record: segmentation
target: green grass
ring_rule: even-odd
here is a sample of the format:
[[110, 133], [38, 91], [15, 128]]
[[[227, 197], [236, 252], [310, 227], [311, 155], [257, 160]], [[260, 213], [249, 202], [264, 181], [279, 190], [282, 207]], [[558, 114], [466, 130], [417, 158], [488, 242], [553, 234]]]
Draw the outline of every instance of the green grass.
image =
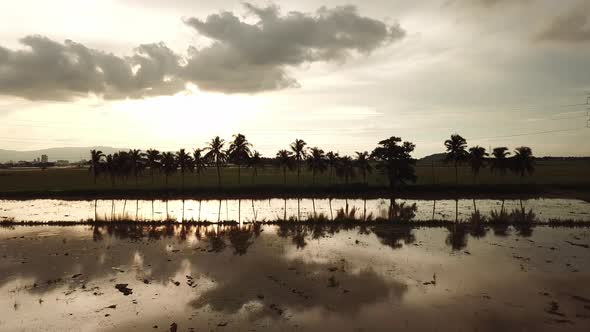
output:
[[[182, 178], [180, 173], [170, 176], [166, 187], [163, 175], [156, 172], [153, 184], [149, 170], [139, 177], [137, 187], [133, 176], [125, 180], [117, 178], [114, 187], [107, 175], [100, 176], [95, 185], [92, 174], [85, 168], [69, 169], [50, 168], [45, 170], [35, 169], [0, 169], [0, 193], [17, 192], [78, 191], [124, 191], [128, 190], [149, 191], [177, 191], [182, 189]], [[199, 179], [195, 173], [185, 173], [185, 190], [206, 190], [211, 189], [222, 190], [233, 190], [241, 188], [283, 188], [283, 175], [281, 170], [274, 167], [268, 167], [260, 170], [253, 184], [251, 169], [241, 169], [241, 184], [238, 184], [237, 167], [227, 167], [222, 169], [221, 188], [217, 187], [216, 170], [211, 168], [202, 173]], [[586, 161], [549, 161], [537, 163], [536, 171], [532, 176], [524, 178], [522, 184], [553, 185], [590, 186], [590, 163]], [[429, 165], [418, 164], [416, 168], [418, 179], [416, 185], [425, 187], [442, 186], [455, 186], [455, 171], [452, 166], [443, 164]], [[312, 184], [312, 173], [302, 169], [301, 178], [301, 185], [297, 185], [297, 172], [288, 172], [287, 179], [288, 186], [309, 190], [343, 186], [344, 181], [334, 176], [331, 183], [327, 172], [316, 177], [315, 185]], [[521, 178], [508, 172], [505, 176], [492, 174], [489, 169], [483, 169], [477, 180], [477, 186], [489, 187], [501, 185], [521, 185]], [[349, 188], [382, 189], [388, 185], [386, 177], [376, 171], [368, 176], [368, 188], [364, 187], [360, 176], [350, 182]], [[459, 170], [459, 186], [473, 188], [474, 179], [469, 167], [463, 165]]]

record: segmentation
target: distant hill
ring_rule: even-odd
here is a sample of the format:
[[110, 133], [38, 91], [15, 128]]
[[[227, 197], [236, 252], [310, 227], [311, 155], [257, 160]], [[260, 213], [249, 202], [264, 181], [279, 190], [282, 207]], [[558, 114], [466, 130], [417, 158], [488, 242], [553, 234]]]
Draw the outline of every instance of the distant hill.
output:
[[101, 150], [103, 153], [108, 154], [123, 150], [129, 150], [126, 148], [117, 148], [102, 146], [97, 146], [95, 147], [72, 147], [52, 148], [39, 150], [21, 151], [0, 149], [0, 163], [4, 163], [11, 160], [16, 162], [21, 160], [26, 161], [31, 161], [36, 158], [40, 158], [43, 154], [47, 155], [50, 162], [54, 162], [58, 160], [67, 160], [71, 162], [76, 162], [82, 159], [89, 160], [89, 151], [93, 149]]
[[427, 156], [426, 156], [418, 160], [418, 161], [422, 163], [441, 162], [444, 160], [446, 154], [444, 153], [437, 153]]

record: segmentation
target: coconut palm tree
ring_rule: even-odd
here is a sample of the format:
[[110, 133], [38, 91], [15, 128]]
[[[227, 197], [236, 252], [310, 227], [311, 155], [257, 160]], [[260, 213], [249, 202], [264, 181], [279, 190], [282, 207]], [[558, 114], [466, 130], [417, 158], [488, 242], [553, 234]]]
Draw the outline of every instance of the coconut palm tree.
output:
[[467, 143], [465, 139], [461, 136], [457, 134], [453, 134], [450, 138], [444, 142], [446, 150], [445, 162], [453, 162], [454, 164], [456, 179], [456, 184], [458, 184], [458, 164], [466, 160], [468, 156], [468, 152], [466, 151]]
[[490, 168], [492, 172], [498, 172], [502, 175], [506, 174], [508, 167], [508, 160], [507, 158], [510, 154], [507, 147], [497, 147], [493, 149], [492, 154], [495, 158], [491, 160], [491, 166]]
[[105, 161], [105, 167], [106, 171], [109, 175], [110, 180], [111, 182], [111, 186], [115, 186], [116, 166], [116, 161], [113, 154], [110, 154], [106, 156]]
[[253, 151], [251, 155], [247, 160], [247, 167], [252, 168], [252, 184], [256, 183], [255, 182], [255, 179], [258, 175], [258, 168], [261, 168], [263, 165], [262, 158], [261, 154], [257, 151]]
[[403, 184], [407, 181], [416, 182], [415, 168], [414, 168], [416, 161], [411, 157], [411, 153], [415, 150], [415, 145], [410, 142], [402, 142], [401, 138], [393, 136], [388, 139], [380, 141], [378, 147], [373, 151], [371, 155], [377, 162], [377, 168], [382, 172], [386, 174], [390, 184], [390, 188], [393, 189], [399, 184]]
[[335, 153], [331, 151], [326, 154], [327, 162], [327, 163], [329, 167], [329, 181], [330, 185], [332, 183], [333, 171], [337, 164], [338, 163], [339, 155], [338, 153]]
[[367, 182], [367, 174], [368, 174], [372, 173], [373, 169], [373, 168], [370, 163], [370, 156], [369, 152], [365, 151], [363, 152], [356, 152], [355, 167], [357, 167], [360, 171], [363, 177], [363, 182], [366, 186]]
[[165, 152], [163, 153], [162, 154], [162, 158], [161, 163], [162, 169], [165, 175], [165, 181], [166, 187], [168, 184], [168, 177], [176, 172], [178, 167], [177, 162], [175, 156], [172, 152]]
[[241, 181], [241, 165], [246, 164], [251, 153], [250, 149], [251, 145], [247, 140], [245, 136], [241, 134], [234, 135], [234, 140], [230, 144], [227, 152], [229, 161], [237, 165], [238, 171], [238, 185]]
[[317, 172], [322, 173], [327, 170], [327, 163], [325, 155], [323, 150], [318, 148], [319, 147], [315, 147], [310, 149], [310, 153], [306, 160], [309, 168], [312, 172], [312, 184], [315, 184], [315, 180]]
[[[508, 158], [507, 158], [510, 154], [507, 147], [497, 147], [493, 149], [492, 154], [495, 157], [491, 161], [491, 166], [490, 168], [493, 173], [499, 172], [501, 175], [505, 175], [508, 168]], [[500, 214], [504, 216], [504, 204], [506, 200], [502, 199], [501, 211]]]
[[353, 160], [350, 156], [344, 156], [340, 158], [336, 168], [336, 175], [345, 179], [345, 183], [349, 185], [349, 180], [354, 178], [356, 177], [355, 164]]
[[[486, 158], [489, 154], [487, 153], [485, 148], [478, 146], [469, 148], [469, 162], [474, 178], [474, 185], [477, 181], [477, 177], [481, 169], [481, 168], [485, 167], [485, 162]], [[477, 212], [477, 210], [475, 198], [473, 198], [474, 216]]]
[[223, 149], [225, 141], [218, 136], [214, 137], [206, 148], [207, 152], [204, 157], [208, 162], [210, 164], [214, 164], [216, 168], [217, 172], [218, 187], [221, 185], [221, 168], [227, 161], [227, 154]]
[[485, 161], [487, 156], [489, 156], [484, 147], [474, 146], [469, 149], [469, 163], [471, 167], [472, 172], [474, 176], [474, 185], [477, 181], [477, 177], [481, 169], [485, 167]]
[[102, 166], [102, 159], [106, 157], [104, 153], [102, 151], [94, 149], [90, 151], [91, 157], [91, 161], [90, 170], [93, 174], [94, 182], [95, 185], [98, 175], [100, 174]]
[[277, 164], [277, 166], [283, 169], [284, 182], [285, 186], [287, 183], [287, 170], [291, 170], [294, 168], [293, 163], [293, 156], [291, 152], [286, 150], [279, 150], [276, 156]]
[[526, 175], [532, 175], [535, 169], [535, 163], [533, 155], [531, 148], [525, 146], [516, 148], [511, 164], [511, 170], [515, 173], [520, 176], [521, 182]]
[[195, 172], [197, 173], [198, 183], [200, 183], [200, 176], [203, 171], [206, 170], [207, 166], [207, 162], [205, 158], [202, 153], [203, 153], [203, 149], [198, 148], [194, 150], [193, 157], [193, 164]]
[[[532, 175], [535, 169], [535, 163], [533, 155], [531, 148], [522, 146], [515, 149], [514, 155], [511, 159], [510, 167], [513, 172], [520, 176], [520, 183], [522, 184], [525, 175]], [[520, 204], [522, 212], [523, 219], [524, 221], [525, 211], [522, 199], [520, 199]]]
[[303, 161], [307, 154], [306, 147], [307, 143], [304, 141], [300, 139], [296, 139], [290, 146], [291, 149], [294, 154], [295, 162], [296, 162], [297, 170], [298, 184], [300, 184], [300, 180], [301, 162]]
[[113, 169], [115, 178], [117, 176], [121, 177], [124, 183], [127, 181], [128, 177], [132, 172], [132, 167], [129, 153], [125, 151], [120, 151], [113, 154], [114, 165], [114, 169]]
[[185, 152], [185, 149], [180, 149], [176, 154], [175, 156], [177, 165], [180, 167], [181, 176], [182, 182], [182, 189], [184, 189], [184, 179], [185, 171], [189, 170], [190, 172], [193, 168], [193, 159], [190, 155]]
[[154, 171], [160, 169], [160, 162], [162, 157], [159, 151], [155, 149], [150, 149], [146, 151], [147, 165], [150, 168], [151, 180], [152, 185], [154, 182]]
[[138, 149], [132, 149], [128, 152], [130, 167], [131, 167], [131, 171], [135, 179], [135, 185], [137, 188], [138, 184], [138, 178], [139, 172], [143, 169], [144, 163], [145, 165], [144, 154]]

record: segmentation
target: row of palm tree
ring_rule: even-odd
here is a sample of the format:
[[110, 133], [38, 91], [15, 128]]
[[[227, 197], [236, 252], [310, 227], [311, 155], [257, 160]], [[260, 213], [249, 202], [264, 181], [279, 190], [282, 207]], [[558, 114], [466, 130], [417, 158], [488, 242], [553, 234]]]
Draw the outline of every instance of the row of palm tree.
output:
[[[286, 149], [279, 150], [272, 162], [253, 149], [251, 144], [243, 134], [236, 134], [228, 144], [218, 136], [214, 138], [202, 149], [198, 148], [191, 152], [181, 149], [174, 153], [150, 149], [145, 152], [138, 150], [123, 151], [108, 155], [96, 150], [91, 151], [90, 171], [94, 174], [94, 183], [100, 174], [107, 174], [114, 186], [116, 178], [121, 178], [125, 181], [133, 175], [137, 186], [139, 176], [149, 169], [152, 183], [156, 172], [164, 175], [167, 186], [168, 177], [177, 172], [181, 173], [183, 189], [186, 173], [196, 173], [199, 183], [202, 172], [210, 167], [216, 170], [217, 184], [221, 186], [222, 168], [231, 163], [237, 168], [237, 181], [240, 185], [242, 180], [241, 171], [243, 167], [252, 168], [252, 183], [254, 183], [260, 168], [271, 163], [282, 170], [284, 184], [287, 184], [287, 173], [295, 170], [297, 174], [297, 183], [301, 184], [301, 170], [306, 167], [312, 174], [312, 184], [316, 183], [317, 176], [328, 171], [328, 180], [331, 185], [335, 176], [341, 178], [347, 184], [360, 174], [364, 184], [368, 184], [368, 175], [377, 169], [387, 177], [391, 188], [410, 182], [416, 182], [415, 166], [416, 160], [411, 157], [416, 145], [394, 136], [381, 141], [373, 151], [356, 152], [354, 157], [339, 154], [331, 151], [326, 152], [318, 147], [309, 147], [303, 139], [297, 139]], [[444, 142], [446, 149], [445, 161], [454, 164], [456, 184], [459, 182], [459, 165], [466, 163], [470, 164], [475, 184], [481, 170], [489, 165], [492, 172], [504, 175], [509, 170], [523, 177], [534, 172], [534, 160], [531, 149], [527, 147], [516, 148], [513, 157], [506, 147], [493, 148], [491, 159], [485, 148], [478, 146], [468, 148], [466, 139], [456, 133]]]
[[[90, 170], [93, 174], [95, 183], [100, 174], [107, 174], [114, 186], [116, 177], [125, 181], [132, 175], [137, 185], [139, 176], [145, 171], [149, 170], [152, 183], [156, 172], [164, 174], [166, 186], [168, 182], [168, 177], [180, 170], [183, 189], [186, 172], [196, 173], [199, 180], [203, 171], [209, 167], [215, 167], [218, 185], [221, 185], [221, 169], [230, 163], [237, 167], [237, 179], [239, 185], [242, 179], [241, 168], [247, 167], [252, 169], [252, 184], [258, 175], [258, 169], [264, 166], [264, 161], [261, 154], [254, 150], [244, 135], [236, 133], [226, 149], [226, 142], [218, 136], [214, 138], [202, 149], [197, 148], [191, 153], [182, 148], [175, 153], [169, 152], [161, 152], [155, 149], [150, 149], [145, 152], [138, 150], [122, 151], [112, 154], [106, 155], [101, 151], [91, 150]], [[341, 156], [337, 153], [331, 151], [326, 153], [318, 147], [308, 148], [305, 140], [297, 139], [290, 145], [288, 150], [279, 150], [273, 163], [283, 171], [284, 184], [287, 184], [287, 172], [297, 170], [297, 183], [301, 184], [301, 170], [305, 167], [312, 172], [312, 183], [316, 184], [316, 176], [329, 170], [329, 180], [331, 184], [334, 175], [344, 179], [347, 184], [357, 176], [357, 170], [363, 179], [363, 183], [367, 184], [367, 177], [373, 170], [371, 162], [375, 157], [368, 152], [356, 152], [356, 159], [349, 156]]]
[[453, 163], [455, 170], [455, 179], [457, 184], [459, 179], [458, 170], [459, 164], [468, 163], [472, 171], [474, 184], [477, 182], [477, 178], [481, 170], [489, 165], [491, 172], [503, 175], [510, 171], [518, 175], [521, 180], [527, 175], [531, 175], [535, 169], [535, 162], [531, 148], [523, 146], [515, 148], [514, 154], [511, 158], [508, 147], [497, 147], [492, 150], [492, 154], [493, 158], [488, 158], [489, 154], [484, 147], [478, 146], [467, 148], [467, 140], [458, 134], [455, 134], [445, 141], [446, 152], [444, 161], [448, 163]]

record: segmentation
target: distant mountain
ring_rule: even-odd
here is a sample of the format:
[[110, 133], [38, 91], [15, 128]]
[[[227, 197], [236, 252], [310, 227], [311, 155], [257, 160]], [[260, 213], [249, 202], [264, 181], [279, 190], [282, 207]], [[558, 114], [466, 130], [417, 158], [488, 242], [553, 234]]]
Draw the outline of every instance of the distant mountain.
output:
[[101, 146], [97, 146], [95, 147], [72, 147], [52, 148], [39, 150], [21, 151], [0, 149], [0, 163], [4, 163], [10, 161], [31, 161], [37, 158], [39, 158], [44, 154], [48, 156], [48, 161], [53, 162], [60, 160], [67, 160], [71, 162], [76, 162], [83, 159], [88, 160], [89, 158], [89, 151], [93, 149], [99, 150], [106, 154], [108, 154], [123, 150], [129, 150], [126, 148], [117, 148]]

